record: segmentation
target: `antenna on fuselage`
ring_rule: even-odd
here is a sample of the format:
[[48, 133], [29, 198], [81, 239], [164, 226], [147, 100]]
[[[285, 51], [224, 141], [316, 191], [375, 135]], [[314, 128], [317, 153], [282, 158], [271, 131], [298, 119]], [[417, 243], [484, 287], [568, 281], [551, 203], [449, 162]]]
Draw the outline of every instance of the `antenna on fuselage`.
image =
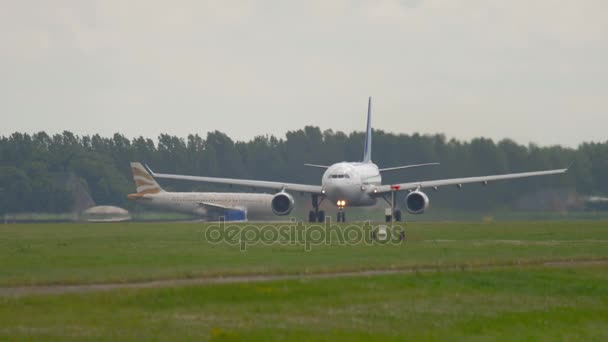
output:
[[371, 100], [372, 102], [371, 95], [368, 100], [367, 123], [365, 137], [364, 151], [363, 162], [366, 163], [371, 163], [372, 141], [371, 115]]

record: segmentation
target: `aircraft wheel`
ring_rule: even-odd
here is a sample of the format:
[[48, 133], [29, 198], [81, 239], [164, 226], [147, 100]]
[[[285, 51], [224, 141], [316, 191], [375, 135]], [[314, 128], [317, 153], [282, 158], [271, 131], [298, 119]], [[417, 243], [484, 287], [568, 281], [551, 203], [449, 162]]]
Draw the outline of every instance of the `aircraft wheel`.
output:
[[342, 212], [342, 221], [344, 224], [345, 220], [345, 212]]
[[311, 210], [310, 212], [309, 210], [309, 217], [308, 221], [311, 222], [316, 222], [316, 217], [315, 212]]
[[324, 222], [325, 220], [325, 212], [322, 210], [318, 212], [318, 214], [317, 218], [318, 222]]
[[394, 214], [395, 220], [397, 222], [401, 222], [402, 220], [402, 212], [400, 210], [396, 210]]

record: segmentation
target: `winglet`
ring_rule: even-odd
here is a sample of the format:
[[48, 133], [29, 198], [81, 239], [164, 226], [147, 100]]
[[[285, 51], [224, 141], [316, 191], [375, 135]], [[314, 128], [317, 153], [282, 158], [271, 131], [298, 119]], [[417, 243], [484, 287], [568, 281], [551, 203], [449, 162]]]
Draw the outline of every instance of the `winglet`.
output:
[[368, 99], [367, 125], [366, 127], [365, 140], [364, 151], [363, 162], [366, 163], [370, 163], [371, 161], [372, 143], [372, 139], [371, 116], [371, 106], [372, 100], [371, 95]]
[[572, 161], [568, 166], [566, 169], [567, 172], [570, 168], [571, 168], [574, 163], [574, 161]]

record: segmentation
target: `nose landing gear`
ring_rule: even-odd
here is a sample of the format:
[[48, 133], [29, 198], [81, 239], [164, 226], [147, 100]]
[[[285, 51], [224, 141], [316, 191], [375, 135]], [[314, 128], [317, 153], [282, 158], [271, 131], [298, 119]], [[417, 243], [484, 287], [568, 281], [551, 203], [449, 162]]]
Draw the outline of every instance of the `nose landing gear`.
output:
[[345, 222], [345, 212], [344, 210], [346, 205], [346, 201], [344, 200], [338, 200], [337, 203], [338, 209], [337, 218], [337, 222]]
[[345, 212], [343, 207], [340, 207], [338, 212], [337, 215], [337, 222], [345, 222]]

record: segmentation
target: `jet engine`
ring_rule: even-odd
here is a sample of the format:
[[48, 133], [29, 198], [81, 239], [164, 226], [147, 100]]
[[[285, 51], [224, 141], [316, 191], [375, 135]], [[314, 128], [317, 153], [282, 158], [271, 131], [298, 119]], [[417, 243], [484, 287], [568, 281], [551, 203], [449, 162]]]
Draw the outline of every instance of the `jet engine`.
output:
[[288, 215], [292, 210], [294, 206], [294, 200], [292, 196], [288, 193], [284, 192], [280, 192], [275, 194], [271, 202], [271, 207], [274, 214], [279, 216]]
[[427, 208], [429, 204], [429, 200], [426, 194], [418, 190], [417, 190], [408, 194], [405, 199], [405, 204], [408, 212], [412, 214], [422, 214]]

